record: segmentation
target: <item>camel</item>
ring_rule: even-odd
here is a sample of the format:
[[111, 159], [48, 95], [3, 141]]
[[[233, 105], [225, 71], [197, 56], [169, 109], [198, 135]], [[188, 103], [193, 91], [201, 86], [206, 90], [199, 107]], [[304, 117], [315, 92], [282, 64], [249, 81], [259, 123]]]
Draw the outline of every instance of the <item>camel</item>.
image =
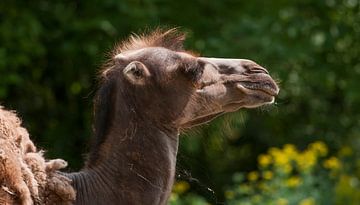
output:
[[7, 111], [0, 105], [0, 204], [9, 205], [18, 204], [27, 205], [37, 204], [58, 204], [57, 202], [61, 202], [60, 204], [72, 204], [76, 195], [69, 179], [56, 172], [68, 165], [63, 159], [45, 160], [43, 156], [43, 151], [37, 149], [29, 137], [28, 131], [21, 126], [21, 122], [14, 112]]
[[[116, 46], [109, 59], [100, 71], [99, 87], [94, 100], [94, 135], [90, 151], [84, 167], [81, 171], [73, 173], [64, 173], [57, 170], [65, 166], [54, 167], [55, 178], [64, 177], [69, 180], [76, 193], [76, 198], [68, 197], [66, 203], [72, 200], [72, 204], [79, 205], [143, 204], [162, 205], [166, 204], [170, 195], [174, 179], [180, 132], [193, 127], [210, 121], [218, 116], [244, 108], [253, 108], [272, 103], [279, 92], [279, 88], [266, 69], [251, 60], [201, 57], [189, 51], [183, 49], [185, 34], [175, 29], [166, 30], [157, 29], [146, 35], [133, 35], [127, 40]], [[24, 201], [30, 193], [33, 199], [35, 195], [30, 192], [20, 198]], [[62, 200], [55, 204], [63, 204]], [[14, 191], [19, 192], [15, 186]]]

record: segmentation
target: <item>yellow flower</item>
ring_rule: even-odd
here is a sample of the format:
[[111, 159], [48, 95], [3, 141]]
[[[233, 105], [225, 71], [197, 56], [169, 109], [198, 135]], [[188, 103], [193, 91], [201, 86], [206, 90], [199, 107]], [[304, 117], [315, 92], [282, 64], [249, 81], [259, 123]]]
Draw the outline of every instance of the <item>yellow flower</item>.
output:
[[300, 201], [299, 205], [315, 205], [315, 200], [311, 197], [307, 198], [306, 198]]
[[289, 173], [292, 171], [292, 167], [291, 162], [292, 158], [294, 158], [298, 155], [296, 149], [293, 145], [292, 145], [289, 144], [284, 146], [284, 150], [282, 150], [278, 148], [270, 148], [269, 151], [270, 156], [272, 156], [274, 163], [275, 167], [278, 168], [279, 168], [279, 170], [285, 173]]
[[280, 154], [275, 157], [275, 164], [280, 165], [280, 166], [288, 163], [288, 159], [286, 155], [282, 153]]
[[250, 172], [249, 172], [247, 176], [248, 180], [251, 181], [256, 181], [259, 177], [259, 176], [258, 172], [254, 171]]
[[267, 180], [269, 180], [273, 178], [273, 172], [271, 171], [264, 171], [263, 174], [263, 178]]
[[309, 149], [310, 150], [306, 150], [298, 155], [296, 159], [296, 162], [300, 170], [305, 171], [306, 171], [312, 168], [317, 162], [317, 155], [314, 151]]
[[283, 198], [280, 198], [276, 200], [276, 205], [287, 205], [289, 203], [287, 199]]
[[181, 194], [187, 191], [190, 187], [189, 183], [185, 181], [179, 181], [175, 183], [173, 187], [173, 192], [180, 194]]
[[286, 185], [291, 188], [294, 188], [298, 186], [302, 183], [300, 178], [297, 176], [293, 176], [286, 180]]
[[334, 157], [330, 157], [330, 158], [324, 161], [323, 166], [328, 169], [335, 170], [337, 170], [341, 168], [341, 163], [338, 158]]
[[268, 152], [270, 155], [274, 157], [276, 155], [282, 152], [281, 151], [280, 149], [275, 147], [271, 147]]
[[274, 148], [275, 149], [270, 149], [269, 151], [272, 156], [274, 159], [274, 164], [277, 166], [281, 166], [288, 163], [289, 162], [289, 158], [287, 157], [286, 153], [282, 152], [280, 149]]
[[263, 155], [259, 155], [258, 160], [259, 165], [264, 168], [268, 166], [272, 163], [272, 157], [270, 155], [262, 154]]
[[325, 143], [321, 141], [317, 141], [309, 145], [309, 149], [315, 151], [319, 156], [323, 157], [327, 155], [328, 151], [328, 149]]
[[292, 160], [296, 158], [298, 154], [297, 148], [292, 144], [285, 144], [283, 148], [283, 152], [288, 156], [288, 158]]

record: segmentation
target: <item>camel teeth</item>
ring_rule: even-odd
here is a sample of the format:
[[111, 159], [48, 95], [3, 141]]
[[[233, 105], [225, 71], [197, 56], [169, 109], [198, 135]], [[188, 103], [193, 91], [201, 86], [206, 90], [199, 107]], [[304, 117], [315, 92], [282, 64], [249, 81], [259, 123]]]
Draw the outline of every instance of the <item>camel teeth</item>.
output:
[[246, 90], [246, 87], [245, 87], [239, 83], [236, 84], [236, 88], [237, 88], [244, 91]]

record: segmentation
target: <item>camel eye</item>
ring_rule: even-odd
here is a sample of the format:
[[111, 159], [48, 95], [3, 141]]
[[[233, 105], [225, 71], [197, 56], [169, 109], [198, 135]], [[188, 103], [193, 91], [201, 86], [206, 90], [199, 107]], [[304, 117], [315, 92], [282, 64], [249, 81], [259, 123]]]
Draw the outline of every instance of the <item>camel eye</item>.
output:
[[141, 78], [143, 74], [142, 70], [139, 69], [135, 67], [133, 67], [131, 71], [136, 78], [140, 79]]
[[200, 62], [195, 61], [185, 65], [185, 70], [186, 76], [187, 76], [194, 82], [198, 81], [201, 76], [203, 73], [204, 69], [204, 65], [203, 63], [199, 61]]
[[150, 75], [149, 71], [144, 64], [138, 61], [133, 61], [124, 68], [123, 73], [128, 81], [132, 83], [133, 84], [139, 85], [143, 85], [145, 84], [148, 77], [150, 77]]

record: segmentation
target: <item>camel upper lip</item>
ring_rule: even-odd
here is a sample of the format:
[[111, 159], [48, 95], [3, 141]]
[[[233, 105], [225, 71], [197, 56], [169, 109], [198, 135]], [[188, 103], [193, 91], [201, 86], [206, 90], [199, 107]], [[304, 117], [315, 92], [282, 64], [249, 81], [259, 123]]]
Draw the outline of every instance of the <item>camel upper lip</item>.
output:
[[279, 89], [275, 83], [270, 81], [260, 82], [255, 82], [245, 81], [241, 81], [243, 82], [238, 82], [240, 85], [248, 89], [253, 90], [261, 91], [269, 95], [273, 96], [277, 96], [279, 92]]

